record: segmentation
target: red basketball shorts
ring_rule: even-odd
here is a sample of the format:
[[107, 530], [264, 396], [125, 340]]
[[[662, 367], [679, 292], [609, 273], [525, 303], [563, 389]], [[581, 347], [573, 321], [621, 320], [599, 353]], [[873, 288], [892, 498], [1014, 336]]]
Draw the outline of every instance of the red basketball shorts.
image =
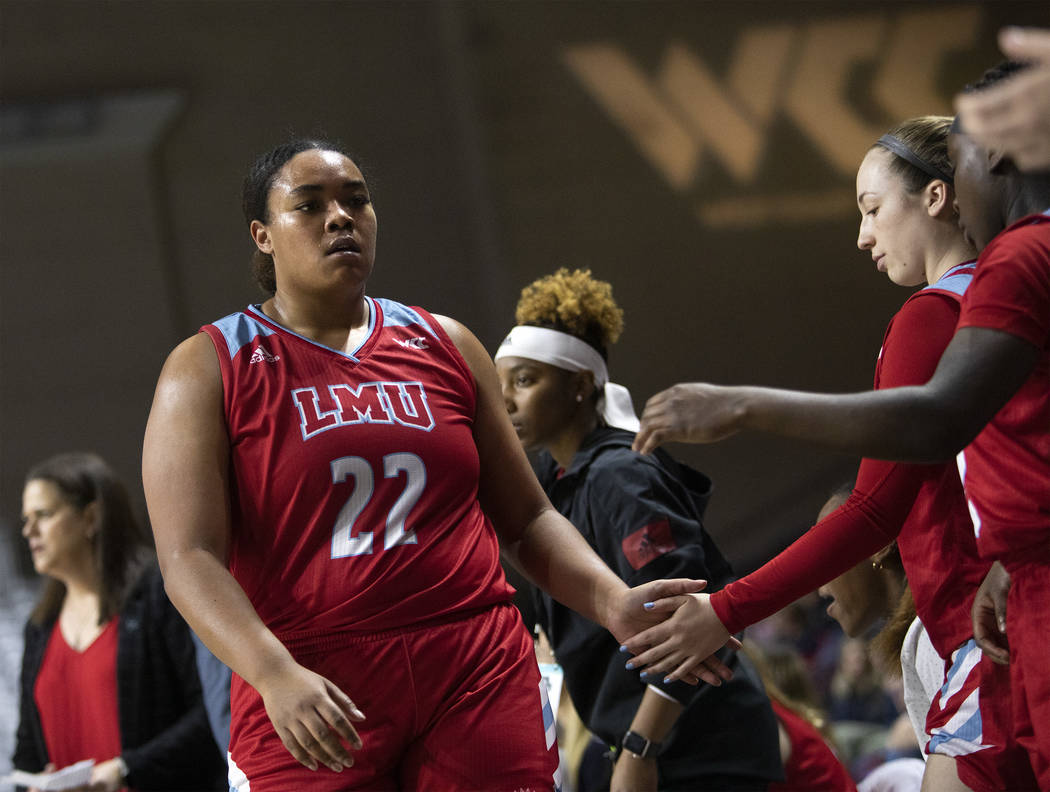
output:
[[1013, 692], [1013, 714], [1016, 739], [1027, 751], [1041, 789], [1050, 791], [1050, 616], [1050, 564], [1032, 562], [1010, 570], [1011, 584], [1007, 607], [1007, 634], [1011, 652], [1010, 673]]
[[297, 661], [341, 687], [367, 717], [355, 725], [363, 743], [352, 767], [336, 773], [321, 765], [313, 772], [299, 763], [284, 747], [271, 724], [258, 693], [235, 674], [231, 696], [230, 782], [241, 792], [284, 792], [295, 789], [328, 792], [339, 790], [504, 790], [515, 792], [553, 790], [559, 770], [553, 716], [538, 669], [531, 638], [514, 606], [508, 604], [434, 624], [367, 635], [338, 635], [308, 648], [289, 647]]

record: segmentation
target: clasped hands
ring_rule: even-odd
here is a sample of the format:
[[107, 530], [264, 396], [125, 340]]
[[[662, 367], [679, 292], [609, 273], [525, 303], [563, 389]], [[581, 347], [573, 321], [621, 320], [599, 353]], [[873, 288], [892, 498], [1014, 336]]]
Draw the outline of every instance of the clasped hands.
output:
[[[707, 582], [685, 579], [656, 580], [626, 591], [622, 607], [626, 608], [624, 622], [610, 627], [610, 631], [619, 639], [627, 668], [643, 671], [643, 678], [652, 681], [680, 681], [695, 685], [701, 680], [715, 686], [732, 679], [732, 672], [714, 653], [728, 644], [735, 649], [740, 649], [740, 642], [730, 635], [716, 615], [708, 595], [701, 592]], [[623, 634], [631, 635], [624, 640]]]

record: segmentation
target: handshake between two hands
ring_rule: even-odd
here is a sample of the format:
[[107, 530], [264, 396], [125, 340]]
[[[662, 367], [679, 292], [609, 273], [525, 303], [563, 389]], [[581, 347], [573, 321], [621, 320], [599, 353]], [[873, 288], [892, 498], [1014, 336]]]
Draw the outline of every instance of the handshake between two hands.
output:
[[707, 581], [684, 579], [656, 580], [628, 590], [609, 629], [621, 642], [621, 652], [632, 657], [626, 661], [626, 668], [643, 671], [643, 679], [654, 681], [681, 681], [695, 685], [701, 680], [715, 686], [732, 679], [732, 672], [714, 653], [728, 644], [731, 648], [740, 649], [740, 642], [728, 633], [711, 606], [709, 595], [701, 593]]

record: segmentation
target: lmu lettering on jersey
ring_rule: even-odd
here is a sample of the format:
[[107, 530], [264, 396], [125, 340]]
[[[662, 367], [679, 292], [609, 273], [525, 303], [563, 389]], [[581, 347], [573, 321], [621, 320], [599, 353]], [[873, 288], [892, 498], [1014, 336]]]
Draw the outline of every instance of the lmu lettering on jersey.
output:
[[416, 382], [378, 382], [364, 383], [356, 388], [348, 384], [328, 385], [323, 404], [317, 388], [309, 387], [293, 390], [291, 394], [300, 415], [300, 422], [303, 439], [307, 440], [320, 433], [336, 427], [366, 423], [378, 423], [397, 424], [429, 432], [435, 425], [423, 385]]

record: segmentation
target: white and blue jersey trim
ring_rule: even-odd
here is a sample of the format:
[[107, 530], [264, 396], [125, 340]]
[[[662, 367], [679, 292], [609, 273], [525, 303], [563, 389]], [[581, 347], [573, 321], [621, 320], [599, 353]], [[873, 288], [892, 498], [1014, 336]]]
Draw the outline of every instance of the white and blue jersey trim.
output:
[[[368, 332], [363, 343], [349, 353], [333, 349], [282, 326], [282, 330], [306, 342], [328, 350], [357, 362], [356, 352], [372, 337], [375, 330], [377, 318], [376, 304], [382, 310], [384, 326], [393, 327], [417, 326], [436, 339], [440, 338], [430, 323], [420, 313], [401, 303], [387, 299], [365, 297], [370, 304]], [[273, 321], [262, 313], [261, 305], [248, 305], [245, 310], [231, 314], [212, 323], [222, 334], [226, 342], [230, 359], [256, 338], [272, 335], [278, 332], [268, 323]]]
[[[283, 331], [319, 348], [325, 349], [342, 356], [354, 362], [359, 362], [356, 353], [371, 337], [375, 329], [376, 317], [376, 312], [370, 305], [368, 331], [363, 342], [351, 352], [343, 352], [319, 343], [314, 340], [294, 332], [286, 327], [281, 326]], [[262, 312], [260, 305], [251, 305], [245, 309], [245, 313], [249, 316], [256, 316], [261, 317], [265, 316]], [[366, 297], [365, 299], [371, 302], [371, 298]]]
[[401, 327], [415, 325], [424, 329], [435, 338], [439, 336], [428, 321], [424, 319], [422, 315], [413, 309], [399, 302], [383, 298], [368, 298], [381, 307], [383, 313], [385, 326], [397, 326]]
[[951, 268], [939, 279], [934, 283], [923, 288], [952, 292], [961, 298], [971, 283], [976, 266], [976, 261], [969, 261]]
[[227, 316], [212, 323], [222, 334], [227, 344], [230, 359], [232, 360], [240, 350], [251, 342], [256, 337], [273, 335], [276, 331], [247, 312], [238, 312]]

